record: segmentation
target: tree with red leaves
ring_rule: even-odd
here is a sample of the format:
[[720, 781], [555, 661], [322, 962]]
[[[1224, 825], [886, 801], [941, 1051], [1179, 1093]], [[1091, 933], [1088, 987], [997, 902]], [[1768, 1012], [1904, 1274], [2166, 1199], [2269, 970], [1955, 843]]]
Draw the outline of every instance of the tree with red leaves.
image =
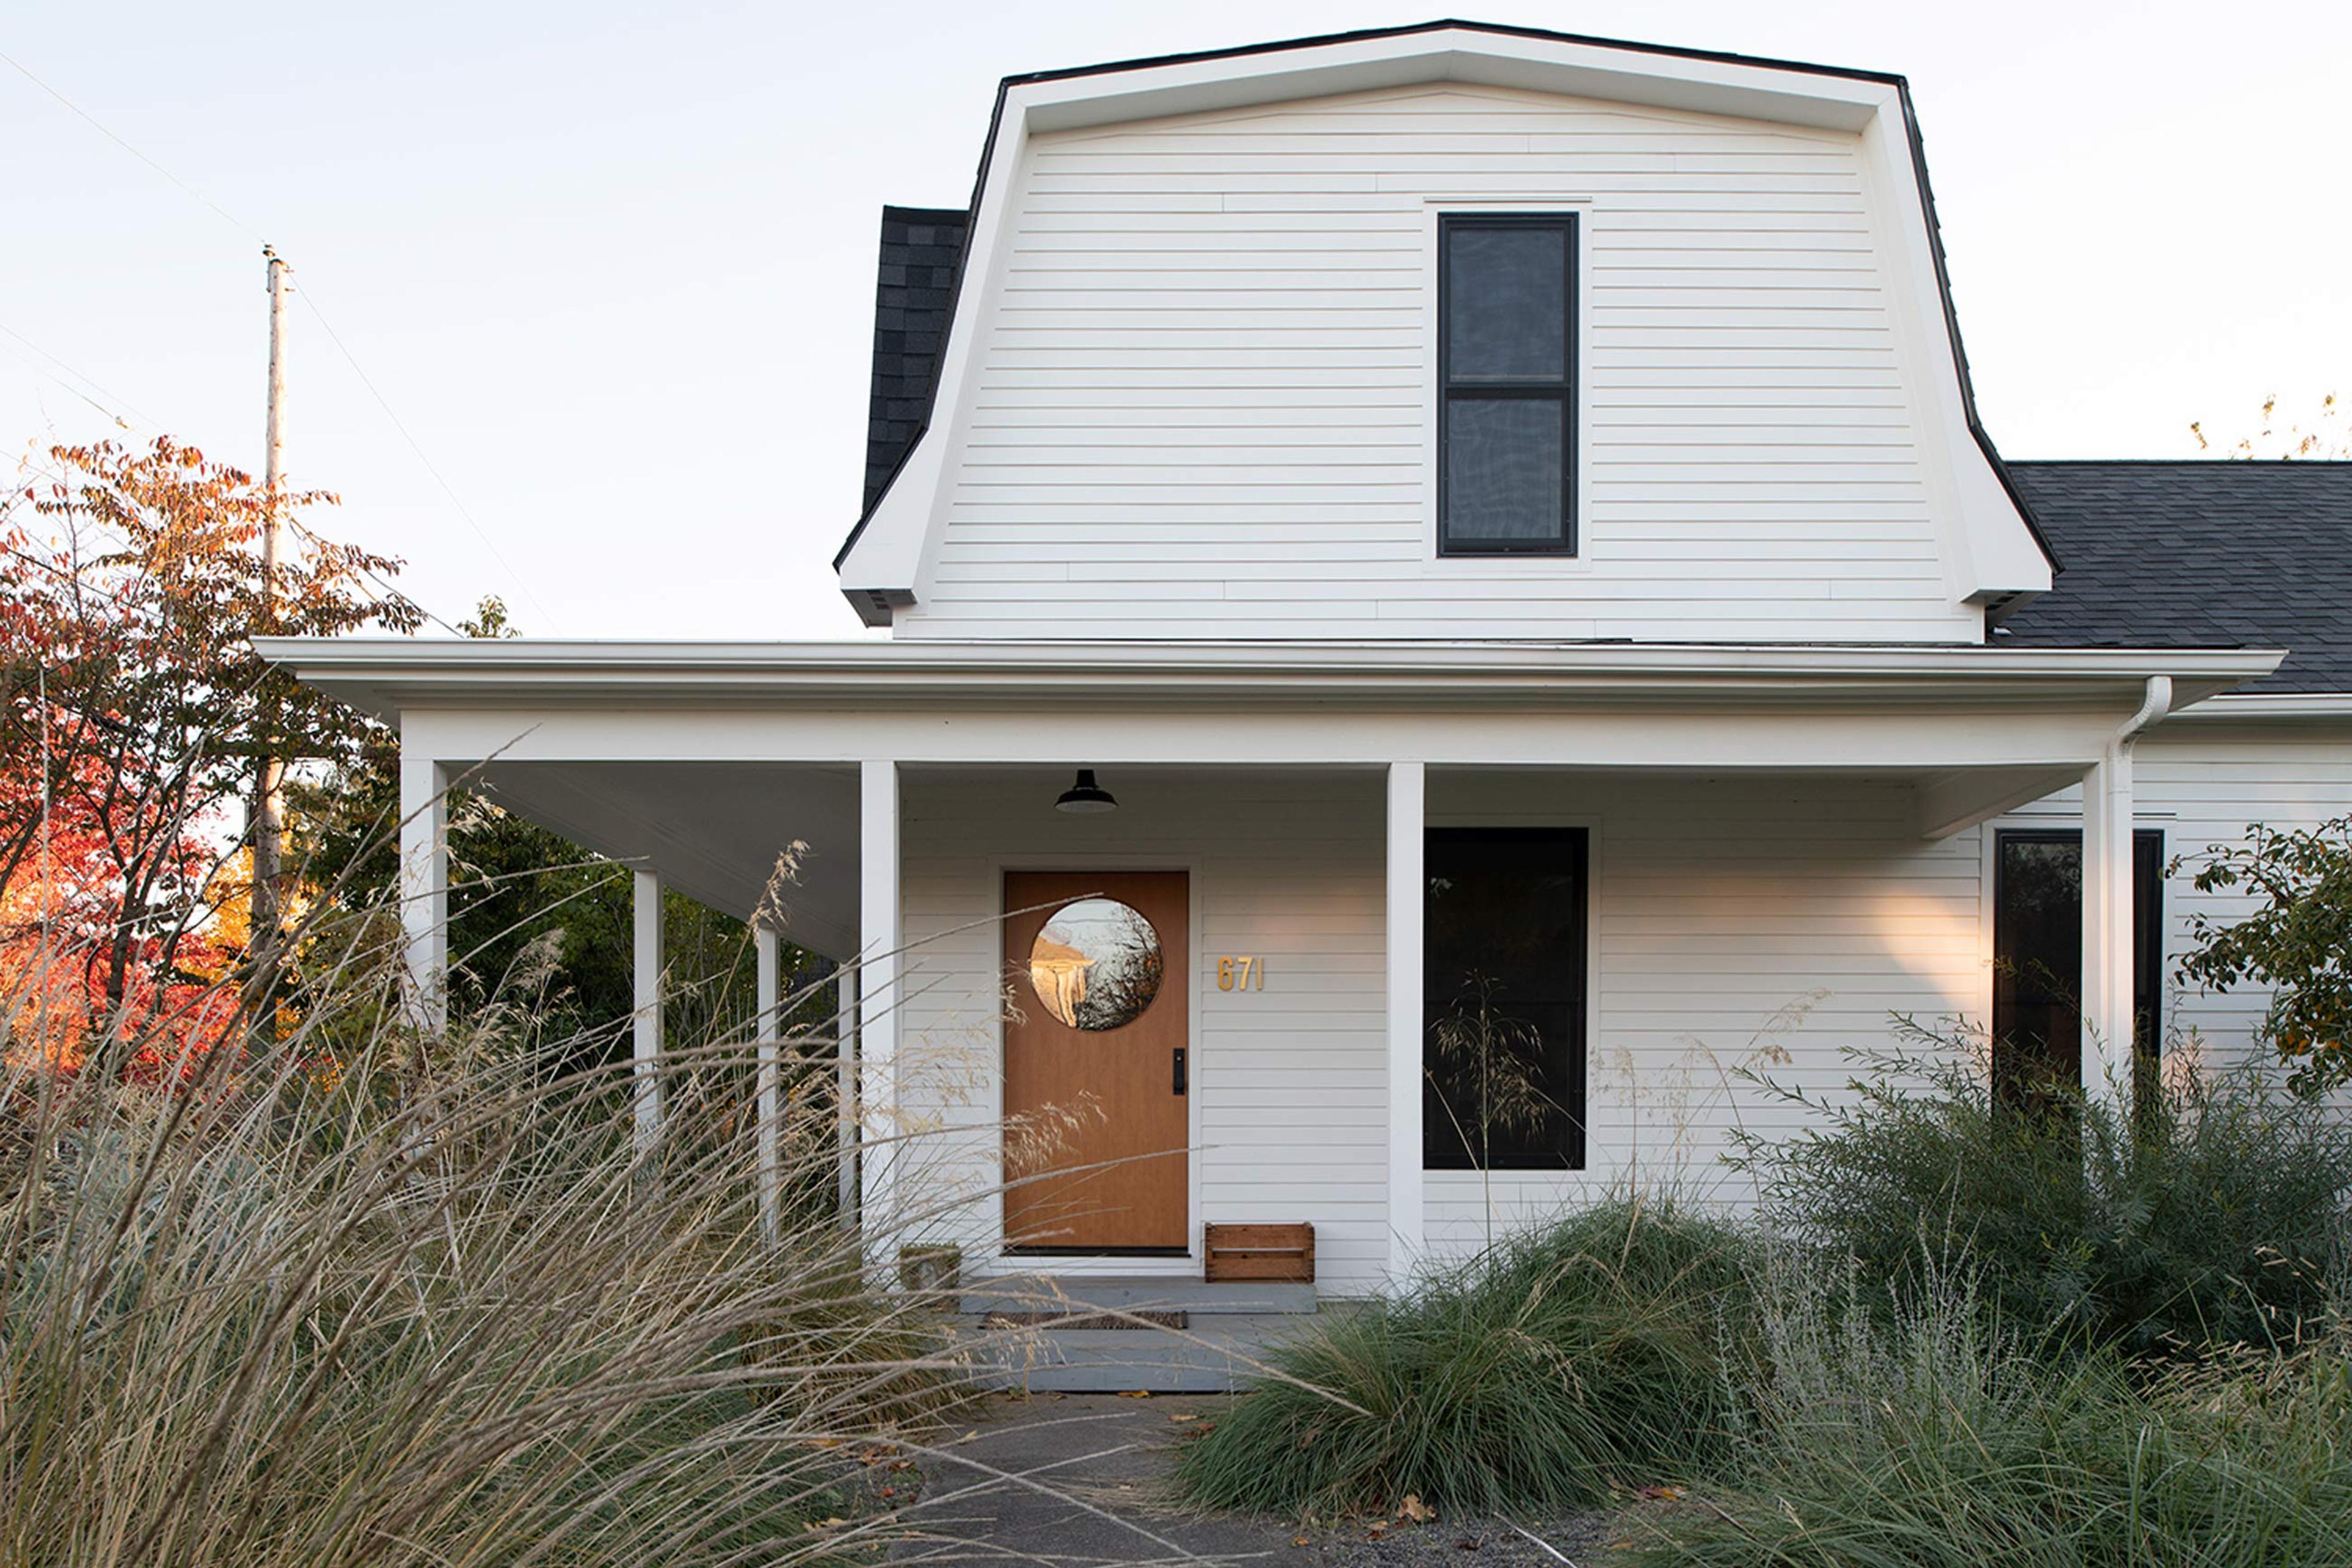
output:
[[331, 635], [367, 626], [413, 631], [422, 614], [386, 584], [399, 563], [320, 537], [295, 521], [303, 510], [334, 503], [325, 491], [282, 495], [277, 502], [303, 547], [278, 565], [275, 597], [267, 593], [257, 542], [273, 500], [252, 478], [166, 437], [138, 452], [112, 443], [49, 448], [47, 470], [17, 488], [0, 512], [0, 552], [8, 581], [0, 617], [0, 957], [20, 1006], [41, 1010], [37, 1037], [53, 1056], [88, 1058], [113, 1073], [138, 1072], [134, 1042], [204, 1044], [234, 1023], [249, 886], [239, 811], [263, 754], [319, 766], [352, 763], [369, 743], [371, 723], [271, 668], [251, 646], [254, 634]]

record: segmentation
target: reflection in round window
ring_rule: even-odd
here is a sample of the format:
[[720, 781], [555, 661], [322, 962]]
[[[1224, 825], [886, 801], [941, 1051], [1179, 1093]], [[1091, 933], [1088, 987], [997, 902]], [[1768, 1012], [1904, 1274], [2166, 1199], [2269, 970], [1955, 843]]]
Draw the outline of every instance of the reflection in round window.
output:
[[1149, 921], [1134, 908], [1112, 899], [1090, 898], [1066, 904], [1049, 918], [1033, 944], [1029, 963], [1032, 984], [1048, 1013], [1066, 1026], [1091, 1032], [1116, 1029], [1134, 1021], [1152, 1004], [1162, 981], [1164, 960], [1159, 939]]

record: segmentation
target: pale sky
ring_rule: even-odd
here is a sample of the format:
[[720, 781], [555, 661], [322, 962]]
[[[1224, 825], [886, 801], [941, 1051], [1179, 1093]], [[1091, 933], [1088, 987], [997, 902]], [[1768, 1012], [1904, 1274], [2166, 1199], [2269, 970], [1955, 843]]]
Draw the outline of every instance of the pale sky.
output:
[[[1381, 0], [1192, 0], [1188, 4], [612, 5], [415, 1], [396, 7], [15, 0], [0, 11], [0, 50], [199, 194], [186, 193], [2, 63], [0, 136], [9, 182], [0, 258], [0, 435], [18, 448], [120, 434], [94, 406], [258, 469], [266, 338], [261, 240], [270, 240], [449, 488], [446, 492], [307, 310], [295, 312], [289, 479], [342, 493], [323, 529], [405, 559], [411, 595], [451, 621], [494, 592], [534, 636], [810, 637], [859, 636], [828, 565], [857, 505], [879, 205], [965, 204], [997, 78], [1005, 74], [1430, 18], [1438, 7]], [[1807, 4], [1485, 2], [1461, 13], [1485, 20], [1906, 73], [1916, 94], [1984, 422], [2009, 457], [2193, 457], [2188, 422], [2243, 434], [2269, 393], [2298, 410], [2352, 382], [2352, 205], [2342, 193], [2352, 5]]]

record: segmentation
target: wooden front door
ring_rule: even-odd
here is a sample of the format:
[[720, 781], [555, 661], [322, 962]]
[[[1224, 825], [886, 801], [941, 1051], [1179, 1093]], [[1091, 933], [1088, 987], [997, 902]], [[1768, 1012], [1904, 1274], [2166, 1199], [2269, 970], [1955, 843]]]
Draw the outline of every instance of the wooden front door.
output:
[[1004, 1033], [1004, 1108], [1007, 1157], [1004, 1233], [1008, 1250], [1033, 1253], [1183, 1253], [1188, 1250], [1189, 1027], [1188, 875], [1183, 872], [1007, 872], [1004, 882], [1004, 956], [1013, 1005]]

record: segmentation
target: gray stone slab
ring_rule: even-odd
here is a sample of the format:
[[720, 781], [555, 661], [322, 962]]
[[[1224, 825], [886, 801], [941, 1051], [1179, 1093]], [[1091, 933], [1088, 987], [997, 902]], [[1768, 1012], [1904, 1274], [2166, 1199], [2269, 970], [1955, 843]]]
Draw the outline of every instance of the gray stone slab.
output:
[[965, 1568], [979, 1564], [1039, 1563], [1057, 1568], [1137, 1568], [1145, 1564], [1278, 1564], [1280, 1568], [1598, 1568], [1608, 1560], [1605, 1514], [1545, 1524], [1530, 1534], [1504, 1521], [1438, 1519], [1423, 1523], [1364, 1519], [1311, 1528], [1288, 1520], [1206, 1514], [1181, 1505], [1171, 1479], [1180, 1445], [1225, 1412], [1229, 1400], [1195, 1396], [1133, 1398], [1048, 1393], [1000, 1400], [961, 1433], [950, 1433], [921, 1462], [922, 1499], [900, 1516], [919, 1535], [893, 1548], [892, 1561]]
[[1320, 1305], [1317, 1289], [1312, 1283], [1210, 1282], [1196, 1279], [1135, 1277], [1087, 1279], [1062, 1276], [1010, 1276], [966, 1282], [959, 1310], [969, 1314], [1001, 1310], [1030, 1310], [1067, 1303], [1075, 1310], [1175, 1310], [1196, 1313], [1314, 1313]]
[[988, 1328], [982, 1319], [965, 1319], [953, 1331], [972, 1357], [976, 1375], [984, 1383], [1014, 1390], [1105, 1393], [1131, 1391], [1215, 1393], [1246, 1387], [1258, 1376], [1265, 1354], [1288, 1336], [1309, 1329], [1318, 1318], [1296, 1313], [1204, 1314], [1192, 1318], [1187, 1328]]

